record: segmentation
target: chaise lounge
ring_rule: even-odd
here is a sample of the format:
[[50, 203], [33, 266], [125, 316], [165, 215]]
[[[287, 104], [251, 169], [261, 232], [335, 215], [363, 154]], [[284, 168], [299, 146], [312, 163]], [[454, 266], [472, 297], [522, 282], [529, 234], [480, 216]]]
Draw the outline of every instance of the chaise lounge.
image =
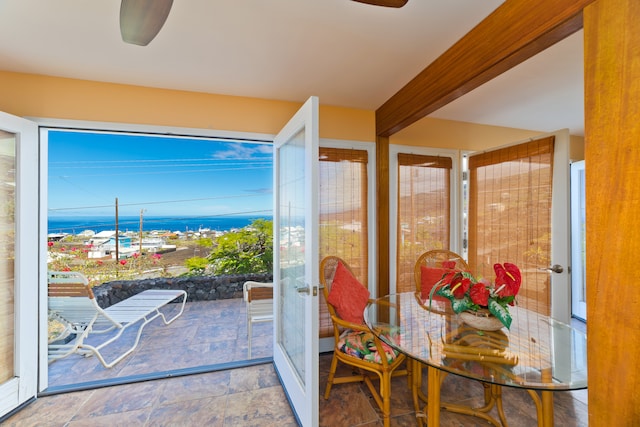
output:
[[[104, 309], [99, 306], [85, 276], [77, 272], [65, 272], [49, 271], [48, 276], [48, 306], [50, 319], [55, 319], [63, 325], [65, 330], [50, 342], [48, 348], [48, 359], [49, 363], [76, 353], [87, 356], [95, 355], [105, 368], [111, 368], [135, 350], [145, 326], [159, 316], [167, 326], [182, 314], [188, 294], [182, 290], [155, 289], [142, 292]], [[138, 327], [134, 344], [108, 363], [100, 351], [118, 339], [127, 329]], [[168, 321], [160, 309], [181, 297], [179, 312]], [[89, 335], [109, 333], [116, 332], [103, 342], [97, 345], [90, 345], [85, 342]], [[77, 336], [68, 343], [60, 342], [59, 335], [73, 335]]]

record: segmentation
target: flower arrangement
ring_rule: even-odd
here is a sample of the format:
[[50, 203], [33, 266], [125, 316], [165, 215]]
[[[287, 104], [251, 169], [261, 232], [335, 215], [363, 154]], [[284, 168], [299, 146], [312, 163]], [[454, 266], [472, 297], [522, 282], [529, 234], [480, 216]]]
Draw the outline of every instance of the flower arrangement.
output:
[[451, 301], [453, 311], [458, 314], [467, 311], [477, 312], [481, 310], [486, 310], [498, 319], [503, 325], [509, 329], [512, 321], [508, 306], [513, 306], [521, 284], [521, 273], [516, 265], [509, 263], [497, 264], [493, 265], [496, 276], [494, 283], [486, 279], [476, 279], [470, 272], [461, 271], [445, 274], [439, 282], [432, 288], [429, 298], [431, 303], [434, 293], [444, 297]]

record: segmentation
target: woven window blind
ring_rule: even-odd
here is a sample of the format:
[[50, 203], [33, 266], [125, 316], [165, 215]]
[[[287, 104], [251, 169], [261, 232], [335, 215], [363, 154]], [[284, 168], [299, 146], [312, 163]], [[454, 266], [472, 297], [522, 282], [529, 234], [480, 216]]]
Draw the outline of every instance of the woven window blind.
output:
[[[368, 288], [368, 194], [367, 190], [368, 182], [367, 170], [368, 152], [361, 150], [320, 147], [319, 177], [320, 183], [319, 249], [320, 259], [330, 255], [338, 256], [348, 263], [358, 280]], [[320, 310], [320, 337], [332, 336], [333, 331], [331, 321], [324, 301], [324, 297], [321, 293]]]
[[469, 264], [475, 275], [494, 279], [493, 263], [509, 262], [517, 264], [524, 276], [518, 300], [520, 306], [548, 315], [550, 308], [549, 274], [539, 269], [549, 266], [551, 246], [551, 213], [553, 137], [548, 137], [515, 146], [471, 156], [469, 160], [470, 181], [469, 228]]
[[450, 224], [450, 178], [452, 167], [452, 158], [444, 157], [398, 153], [398, 196], [397, 265], [396, 292], [415, 291], [416, 287], [413, 274], [414, 266], [419, 255], [426, 251], [433, 249], [449, 248]]

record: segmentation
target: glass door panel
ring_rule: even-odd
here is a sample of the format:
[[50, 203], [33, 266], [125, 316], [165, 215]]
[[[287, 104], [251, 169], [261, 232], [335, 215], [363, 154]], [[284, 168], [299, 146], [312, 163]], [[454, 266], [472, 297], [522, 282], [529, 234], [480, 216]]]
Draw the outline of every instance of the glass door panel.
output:
[[274, 289], [275, 319], [274, 362], [287, 395], [298, 420], [302, 426], [314, 426], [318, 424], [319, 391], [318, 356], [319, 329], [318, 300], [319, 265], [318, 242], [318, 98], [311, 97], [276, 137], [274, 143]]
[[1, 334], [0, 341], [0, 418], [35, 395], [37, 386], [37, 349], [38, 345], [37, 324], [38, 277], [37, 273], [38, 257], [38, 205], [37, 168], [33, 166], [37, 161], [37, 126], [32, 122], [0, 112], [0, 321]]
[[586, 212], [585, 193], [586, 189], [585, 180], [585, 165], [584, 160], [571, 164], [571, 237], [572, 271], [571, 277], [572, 285], [572, 316], [585, 321], [587, 316], [586, 309], [586, 230], [585, 226], [586, 218]]

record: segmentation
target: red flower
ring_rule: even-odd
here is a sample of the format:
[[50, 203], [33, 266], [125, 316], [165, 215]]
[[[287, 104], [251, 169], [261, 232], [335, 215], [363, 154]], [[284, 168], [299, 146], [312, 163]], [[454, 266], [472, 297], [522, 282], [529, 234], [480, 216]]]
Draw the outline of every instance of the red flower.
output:
[[59, 251], [64, 252], [65, 250], [65, 248], [63, 247], [59, 249], [61, 250]]
[[48, 244], [48, 247], [50, 247], [54, 246], [54, 242], [49, 241], [47, 244]]
[[99, 260], [97, 262], [98, 265], [103, 265], [103, 261]]
[[469, 292], [470, 297], [473, 303], [484, 307], [488, 307], [488, 300], [490, 295], [489, 291], [483, 282], [478, 282], [472, 286]]
[[133, 257], [137, 259], [140, 255], [140, 254], [136, 252], [136, 253], [133, 254]]
[[65, 267], [61, 270], [67, 272], [72, 270], [69, 268], [71, 267]]
[[471, 285], [471, 280], [468, 278], [466, 278], [459, 274], [458, 274], [451, 280], [450, 288], [453, 294], [456, 299], [462, 299], [465, 295]]
[[156, 253], [152, 255], [153, 260], [154, 259], [158, 259], [159, 261], [159, 259], [163, 257], [161, 256], [163, 255], [159, 254]]
[[504, 266], [500, 264], [494, 264], [494, 270], [496, 274], [495, 286], [499, 297], [516, 296], [519, 291], [521, 283], [521, 275], [520, 271], [516, 265], [509, 263], [504, 263]]
[[127, 264], [127, 261], [123, 259], [124, 260], [120, 260], [119, 263], [124, 266], [125, 265]]

